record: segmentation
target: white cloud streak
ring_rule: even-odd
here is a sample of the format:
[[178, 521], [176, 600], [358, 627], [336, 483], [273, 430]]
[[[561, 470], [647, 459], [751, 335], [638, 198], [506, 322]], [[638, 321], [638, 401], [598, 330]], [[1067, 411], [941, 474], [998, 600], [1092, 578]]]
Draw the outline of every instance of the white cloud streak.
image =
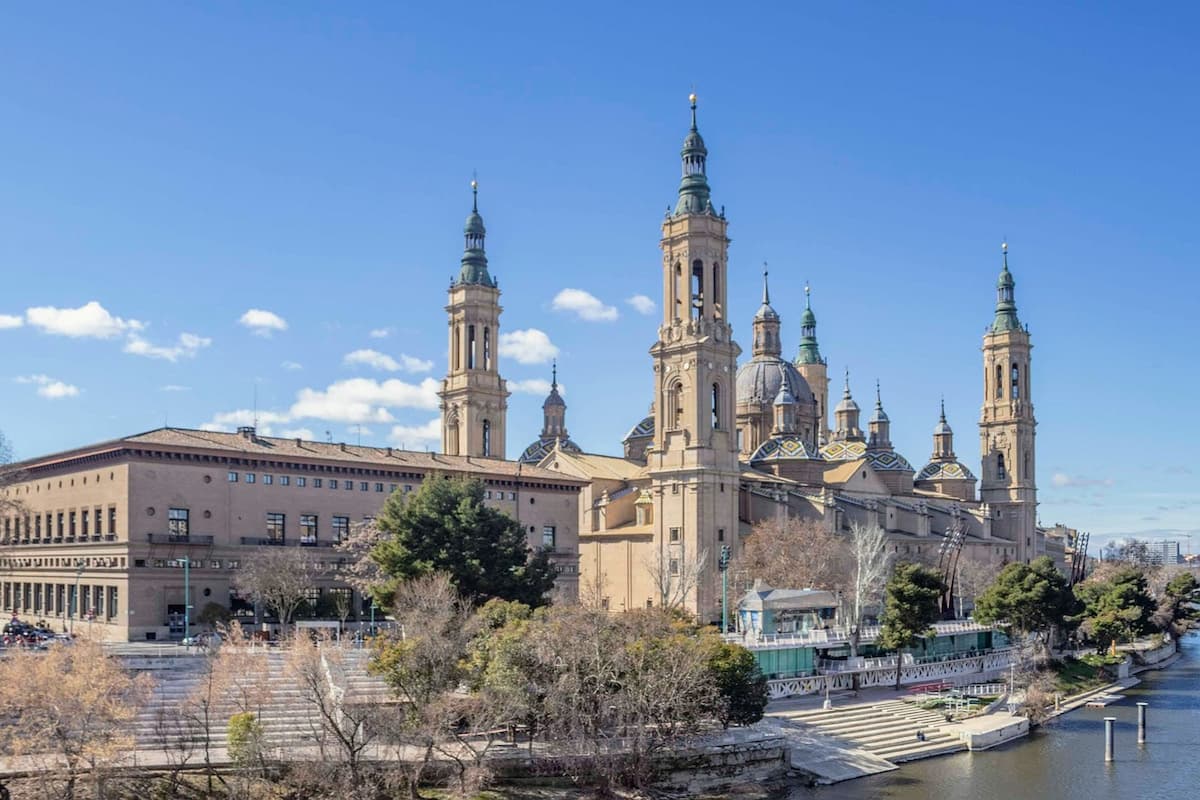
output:
[[0, 314], [0, 330], [18, 328], [24, 326], [24, 318], [20, 316], [16, 315]]
[[145, 328], [144, 323], [136, 320], [127, 320], [113, 315], [97, 301], [91, 301], [78, 308], [60, 308], [51, 306], [29, 307], [25, 313], [25, 321], [30, 325], [47, 334], [78, 338], [112, 339], [128, 332], [139, 331]]
[[433, 361], [416, 358], [402, 353], [398, 360], [373, 349], [360, 349], [347, 354], [343, 359], [343, 363], [347, 365], [360, 365], [370, 367], [377, 370], [393, 372], [402, 371], [416, 373], [427, 372], [433, 368]]
[[37, 386], [36, 393], [43, 398], [52, 399], [59, 399], [78, 396], [80, 392], [79, 388], [43, 374], [16, 377], [17, 383]]
[[656, 304], [650, 297], [640, 294], [636, 294], [626, 299], [626, 303], [639, 313], [643, 315], [650, 315], [656, 310]]
[[538, 364], [547, 363], [559, 354], [559, 349], [551, 341], [547, 334], [540, 330], [531, 328], [501, 334], [499, 338], [499, 351], [502, 356], [512, 358], [520, 364]]
[[423, 424], [414, 426], [397, 425], [392, 428], [387, 439], [394, 445], [412, 450], [427, 447], [434, 449], [440, 448], [441, 438], [441, 421], [439, 417], [435, 417]]
[[554, 298], [551, 305], [553, 310], [573, 313], [581, 319], [587, 321], [615, 321], [619, 316], [619, 312], [615, 307], [607, 305], [593, 295], [583, 290], [571, 288], [567, 288], [560, 291]]
[[239, 323], [250, 330], [256, 335], [269, 337], [275, 332], [287, 331], [288, 326], [287, 321], [272, 311], [250, 308], [238, 319]]
[[211, 345], [212, 339], [185, 332], [181, 334], [175, 344], [167, 346], [153, 344], [138, 334], [130, 334], [123, 349], [127, 353], [144, 357], [164, 360], [175, 362], [182, 358], [193, 358], [199, 351]]

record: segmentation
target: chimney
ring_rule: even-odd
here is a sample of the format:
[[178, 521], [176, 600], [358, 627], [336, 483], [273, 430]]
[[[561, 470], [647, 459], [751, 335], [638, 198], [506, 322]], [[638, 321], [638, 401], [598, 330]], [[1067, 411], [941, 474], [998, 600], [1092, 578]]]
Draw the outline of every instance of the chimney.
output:
[[390, 445], [387, 448], [387, 456], [390, 457], [393, 455], [393, 449]]
[[237, 429], [237, 433], [243, 438], [249, 441], [254, 441], [256, 437], [256, 430], [254, 426], [242, 426]]
[[342, 443], [339, 443], [339, 448], [341, 452], [346, 452], [347, 450], [346, 445], [343, 441]]
[[302, 443], [302, 439], [300, 437], [296, 437], [295, 442], [298, 448]]

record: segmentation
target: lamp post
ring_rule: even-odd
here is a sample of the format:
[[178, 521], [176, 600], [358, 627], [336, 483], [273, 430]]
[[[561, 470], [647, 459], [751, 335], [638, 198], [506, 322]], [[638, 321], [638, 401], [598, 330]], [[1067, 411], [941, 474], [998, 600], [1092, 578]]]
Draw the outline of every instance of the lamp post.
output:
[[184, 600], [184, 618], [183, 639], [184, 645], [188, 644], [190, 621], [190, 558], [185, 557], [180, 560], [184, 569], [184, 591], [185, 595]]
[[722, 578], [722, 634], [728, 633], [728, 609], [727, 586], [727, 578], [731, 552], [728, 545], [722, 545], [718, 563]]
[[370, 636], [374, 637], [375, 633], [375, 614], [377, 606], [376, 600], [372, 599], [370, 610]]
[[70, 633], [73, 637], [73, 623], [80, 607], [79, 590], [79, 585], [81, 576], [84, 570], [84, 561], [81, 559], [76, 559], [75, 566], [75, 572], [76, 576], [74, 586], [74, 594], [72, 600], [72, 607], [70, 610]]

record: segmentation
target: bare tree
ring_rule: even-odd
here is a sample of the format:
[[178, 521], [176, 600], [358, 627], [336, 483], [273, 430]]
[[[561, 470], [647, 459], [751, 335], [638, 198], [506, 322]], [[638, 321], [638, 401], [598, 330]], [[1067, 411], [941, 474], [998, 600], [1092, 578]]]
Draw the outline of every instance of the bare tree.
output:
[[91, 773], [101, 797], [102, 771], [121, 762], [135, 746], [130, 725], [149, 690], [146, 676], [133, 676], [105, 654], [100, 642], [81, 637], [73, 646], [56, 646], [44, 654], [18, 650], [0, 660], [0, 716], [6, 723], [0, 726], [0, 753], [31, 759], [45, 778], [40, 796], [73, 800], [83, 774]]
[[607, 573], [597, 570], [592, 571], [589, 576], [581, 580], [579, 590], [579, 603], [584, 606], [598, 609], [602, 607], [608, 585]]
[[850, 657], [857, 657], [863, 619], [868, 609], [880, 605], [891, 564], [891, 559], [886, 547], [886, 532], [877, 524], [865, 525], [852, 521], [849, 539], [850, 569], [846, 589], [843, 593], [843, 616], [849, 630]]
[[772, 587], [785, 588], [817, 588], [831, 590], [842, 590], [847, 572], [846, 548], [843, 538], [828, 530], [820, 523], [791, 517], [763, 519], [754, 525], [734, 569], [734, 583], [738, 586], [751, 586], [757, 579]]
[[377, 561], [370, 556], [377, 544], [386, 538], [387, 534], [382, 531], [373, 519], [352, 525], [349, 535], [333, 547], [339, 555], [337, 576], [365, 596], [371, 595], [373, 591], [387, 582], [388, 578], [382, 571]]
[[234, 574], [233, 587], [238, 593], [266, 606], [277, 614], [281, 625], [286, 629], [305, 600], [307, 592], [314, 584], [317, 574], [314, 562], [305, 549], [279, 546], [263, 547], [243, 561], [243, 566]]
[[704, 574], [707, 563], [707, 550], [702, 549], [693, 556], [673, 556], [659, 549], [645, 559], [644, 564], [658, 598], [658, 607], [672, 609], [682, 608], [698, 586]]
[[1000, 570], [1000, 565], [987, 562], [976, 557], [968, 551], [962, 554], [957, 565], [956, 580], [956, 593], [960, 600], [960, 606], [964, 600], [969, 599], [972, 608], [977, 597], [984, 592], [993, 581]]

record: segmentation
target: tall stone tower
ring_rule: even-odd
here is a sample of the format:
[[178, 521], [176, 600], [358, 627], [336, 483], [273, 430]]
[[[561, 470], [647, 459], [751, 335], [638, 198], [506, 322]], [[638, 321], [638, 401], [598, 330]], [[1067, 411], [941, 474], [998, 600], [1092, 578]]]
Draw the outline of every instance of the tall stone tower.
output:
[[477, 182], [472, 181], [473, 207], [464, 227], [465, 245], [459, 277], [451, 283], [447, 307], [449, 331], [449, 366], [439, 396], [441, 400], [443, 454], [503, 458], [505, 454], [506, 419], [508, 391], [498, 369], [498, 348], [500, 308], [498, 283], [489, 275], [485, 247], [486, 230], [477, 205]]
[[816, 319], [811, 307], [810, 288], [807, 284], [805, 290], [806, 307], [801, 320], [801, 337], [799, 349], [794, 365], [807, 382], [812, 391], [816, 401], [817, 423], [817, 433], [815, 438], [818, 444], [823, 444], [831, 440], [828, 409], [829, 385], [826, 360], [820, 354], [816, 333]]
[[1003, 267], [998, 280], [995, 318], [983, 338], [984, 394], [980, 424], [982, 464], [980, 499], [991, 507], [993, 535], [1014, 542], [1016, 559], [1026, 563], [1037, 556], [1035, 456], [1035, 420], [1031, 394], [1030, 335], [1019, 323], [1014, 296], [1014, 281], [1007, 264], [1007, 243], [1003, 247]]
[[696, 98], [691, 96], [692, 124], [682, 148], [682, 176], [676, 207], [662, 223], [663, 317], [657, 341], [651, 349], [655, 382], [655, 438], [646, 455], [652, 486], [655, 554], [652, 568], [660, 597], [652, 599], [655, 604], [674, 593], [684, 594], [682, 606], [706, 621], [720, 619], [720, 575], [717, 567], [721, 546], [729, 546], [734, 557], [738, 555], [738, 491], [739, 471], [735, 421], [736, 361], [740, 351], [727, 320], [727, 221], [712, 206], [706, 174], [707, 149], [696, 125]]

